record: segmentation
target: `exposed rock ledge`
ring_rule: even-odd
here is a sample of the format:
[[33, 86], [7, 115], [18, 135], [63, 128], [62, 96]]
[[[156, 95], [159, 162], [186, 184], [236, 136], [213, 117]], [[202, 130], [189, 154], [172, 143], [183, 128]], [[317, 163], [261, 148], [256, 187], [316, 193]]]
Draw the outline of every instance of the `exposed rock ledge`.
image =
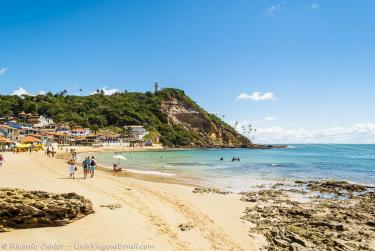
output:
[[41, 227], [63, 226], [94, 212], [91, 201], [81, 196], [74, 193], [60, 194], [49, 193], [40, 191], [27, 191], [19, 189], [11, 189], [5, 188], [0, 190], [0, 232], [9, 231], [13, 229], [17, 229]]

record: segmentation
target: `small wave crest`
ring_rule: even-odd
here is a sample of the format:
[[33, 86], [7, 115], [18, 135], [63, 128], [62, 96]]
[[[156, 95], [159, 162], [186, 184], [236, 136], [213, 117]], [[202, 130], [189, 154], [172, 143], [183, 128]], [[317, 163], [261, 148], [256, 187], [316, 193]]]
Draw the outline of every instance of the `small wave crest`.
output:
[[163, 176], [174, 176], [177, 174], [169, 173], [162, 172], [156, 171], [148, 171], [142, 170], [128, 169], [124, 169], [124, 171], [140, 174], [150, 175]]

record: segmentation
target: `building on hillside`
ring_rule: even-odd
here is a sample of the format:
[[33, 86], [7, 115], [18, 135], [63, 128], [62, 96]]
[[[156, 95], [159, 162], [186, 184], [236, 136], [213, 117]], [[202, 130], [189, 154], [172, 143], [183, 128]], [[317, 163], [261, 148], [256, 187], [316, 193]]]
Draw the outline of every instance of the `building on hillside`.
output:
[[36, 114], [28, 114], [27, 117], [26, 123], [33, 125], [35, 125], [39, 123], [40, 116], [41, 117], [43, 117]]
[[24, 111], [22, 112], [17, 115], [16, 116], [18, 121], [26, 122], [27, 118], [27, 115]]
[[20, 134], [23, 135], [39, 134], [40, 132], [40, 130], [32, 127], [26, 126], [22, 126], [20, 130]]
[[0, 125], [0, 132], [2, 132], [6, 138], [10, 140], [11, 141], [20, 141], [20, 140], [22, 137], [20, 133], [21, 129], [22, 128], [16, 128], [6, 124], [2, 124], [4, 125]]
[[41, 140], [41, 143], [45, 145], [49, 145], [52, 144], [54, 136], [53, 138], [53, 135], [51, 133], [41, 132], [37, 134], [30, 134], [26, 136], [31, 136], [40, 140]]
[[88, 129], [76, 128], [78, 129], [74, 129], [70, 131], [70, 135], [74, 137], [84, 137], [90, 134], [90, 130]]
[[80, 144], [85, 145], [91, 146], [93, 145], [97, 145], [101, 143], [100, 139], [99, 139], [98, 135], [94, 134], [89, 134], [80, 141]]
[[34, 119], [34, 118], [30, 120], [29, 118], [28, 123], [33, 125], [35, 127], [47, 127], [54, 124], [54, 121], [51, 119], [43, 116], [39, 116], [37, 120]]
[[57, 133], [57, 132], [52, 134], [53, 138], [53, 142], [63, 145], [71, 144], [70, 143], [70, 135], [67, 133]]
[[122, 135], [111, 132], [103, 132], [98, 135], [98, 138], [101, 142], [102, 143], [112, 144], [117, 143], [121, 143], [121, 136]]
[[33, 125], [39, 123], [39, 118], [41, 117], [37, 114], [34, 114], [22, 112], [17, 115], [17, 118], [19, 119], [16, 119], [22, 123], [25, 123]]
[[144, 136], [146, 136], [148, 133], [146, 129], [142, 126], [125, 126], [125, 128], [130, 128], [131, 130], [132, 138], [138, 140], [143, 140]]
[[20, 129], [22, 128], [22, 125], [13, 120], [12, 121], [8, 121], [4, 123], [4, 124], [9, 126], [13, 128]]
[[0, 124], [3, 124], [8, 121], [14, 121], [17, 119], [15, 117], [11, 116], [7, 117], [0, 117]]
[[56, 132], [59, 133], [64, 133], [69, 134], [70, 132], [69, 126], [60, 124], [61, 125], [57, 125]]

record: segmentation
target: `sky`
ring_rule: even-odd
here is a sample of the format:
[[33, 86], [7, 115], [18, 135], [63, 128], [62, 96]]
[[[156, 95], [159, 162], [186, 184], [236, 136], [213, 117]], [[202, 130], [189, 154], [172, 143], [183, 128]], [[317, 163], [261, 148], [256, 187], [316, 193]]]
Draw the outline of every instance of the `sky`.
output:
[[162, 87], [172, 87], [182, 89], [209, 112], [216, 114], [233, 125], [238, 122], [238, 130], [249, 125], [256, 129], [250, 136], [255, 143], [375, 143], [375, 14], [375, 0], [348, 1], [328, 0], [323, 1], [215, 0], [60, 0], [10, 1], [0, 0], [0, 94], [34, 94], [67, 89], [70, 94], [87, 95], [99, 88], [109, 94], [118, 91], [153, 91], [153, 82], [158, 81]]

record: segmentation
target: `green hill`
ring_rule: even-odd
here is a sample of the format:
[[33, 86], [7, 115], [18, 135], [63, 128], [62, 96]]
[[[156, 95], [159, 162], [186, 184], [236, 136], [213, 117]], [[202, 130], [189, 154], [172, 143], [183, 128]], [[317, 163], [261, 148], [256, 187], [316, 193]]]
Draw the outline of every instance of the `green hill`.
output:
[[186, 147], [238, 147], [252, 144], [249, 140], [236, 132], [233, 128], [214, 115], [207, 112], [198, 105], [181, 90], [175, 89], [164, 89], [154, 94], [150, 92], [142, 93], [118, 93], [108, 96], [100, 92], [89, 96], [76, 96], [68, 95], [64, 92], [55, 94], [49, 93], [45, 95], [29, 96], [0, 96], [0, 116], [5, 117], [14, 116], [23, 111], [27, 113], [35, 113], [52, 118], [56, 123], [63, 122], [73, 126], [89, 127], [94, 130], [109, 128], [119, 132], [124, 125], [142, 125], [150, 131], [149, 139], [155, 139], [160, 136], [160, 142], [167, 146]]

